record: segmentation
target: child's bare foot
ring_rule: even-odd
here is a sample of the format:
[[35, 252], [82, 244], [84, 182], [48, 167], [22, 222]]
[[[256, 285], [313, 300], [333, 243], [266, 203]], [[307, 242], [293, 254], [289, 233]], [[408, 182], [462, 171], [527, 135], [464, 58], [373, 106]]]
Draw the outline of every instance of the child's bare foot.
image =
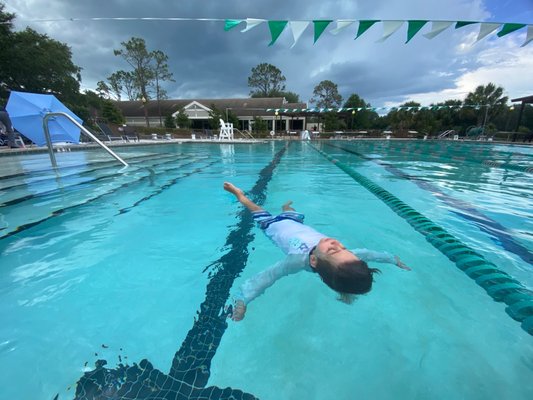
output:
[[224, 182], [223, 186], [224, 190], [225, 190], [237, 197], [241, 196], [243, 194], [242, 190], [233, 185], [232, 183], [228, 182]]
[[291, 207], [291, 205], [293, 202], [289, 200], [282, 206], [282, 211], [295, 211], [295, 209]]

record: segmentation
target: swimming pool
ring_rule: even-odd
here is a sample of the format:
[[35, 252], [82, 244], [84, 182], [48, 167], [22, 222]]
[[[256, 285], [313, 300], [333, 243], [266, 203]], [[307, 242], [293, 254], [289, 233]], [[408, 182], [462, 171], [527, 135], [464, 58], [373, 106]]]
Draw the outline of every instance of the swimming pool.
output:
[[[421, 215], [521, 284], [525, 290], [532, 289], [532, 148], [491, 144], [411, 141], [275, 142], [264, 144], [180, 144], [119, 149], [132, 166], [123, 172], [106, 155], [94, 151], [58, 153], [59, 176], [52, 174], [46, 154], [3, 158], [1, 226], [0, 325], [0, 398], [43, 399], [133, 398], [338, 399], [369, 398], [378, 399], [533, 398], [533, 339], [520, 322], [508, 316], [506, 303], [494, 299], [440, 250], [432, 235], [415, 226]], [[372, 292], [349, 306], [337, 301], [335, 295], [312, 274], [302, 273], [282, 279], [250, 305], [244, 321], [226, 323], [224, 307], [231, 292], [247, 279], [283, 257], [253, 225], [250, 217], [222, 188], [223, 180], [233, 181], [269, 210], [276, 211], [289, 198], [297, 210], [305, 213], [307, 223], [353, 247], [365, 247], [397, 254], [414, 270], [407, 272], [383, 265]]]

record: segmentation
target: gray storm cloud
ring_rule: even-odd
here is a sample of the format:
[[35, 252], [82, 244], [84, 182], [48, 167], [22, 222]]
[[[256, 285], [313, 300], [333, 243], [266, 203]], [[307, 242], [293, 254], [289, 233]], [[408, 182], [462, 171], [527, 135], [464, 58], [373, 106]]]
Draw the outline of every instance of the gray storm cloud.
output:
[[28, 25], [35, 29], [69, 45], [72, 49], [75, 63], [82, 68], [82, 87], [95, 90], [97, 80], [103, 80], [117, 69], [127, 69], [127, 65], [112, 52], [133, 36], [145, 38], [149, 50], [160, 49], [169, 56], [169, 65], [176, 81], [166, 86], [169, 96], [176, 98], [207, 97], [223, 98], [248, 95], [247, 78], [252, 67], [262, 62], [275, 64], [287, 78], [287, 90], [297, 92], [303, 101], [308, 101], [316, 84], [325, 79], [335, 81], [345, 99], [350, 93], [357, 93], [374, 105], [381, 106], [386, 102], [406, 100], [411, 93], [437, 92], [455, 87], [458, 77], [465, 71], [479, 66], [477, 55], [496, 42], [485, 40], [468, 52], [460, 52], [458, 48], [466, 35], [476, 30], [467, 27], [463, 32], [449, 31], [431, 41], [424, 38], [421, 33], [405, 46], [406, 26], [383, 43], [374, 43], [382, 34], [382, 26], [376, 25], [354, 42], [357, 23], [334, 37], [328, 31], [336, 26], [331, 25], [314, 46], [312, 25], [308, 27], [295, 47], [291, 49], [292, 37], [287, 28], [274, 46], [269, 47], [270, 35], [265, 23], [246, 33], [240, 33], [241, 26], [227, 32], [223, 31], [223, 22], [181, 21], [93, 21], [25, 22], [36, 18], [156, 17], [212, 18], [319, 19], [468, 19], [481, 20], [491, 17], [482, 1], [449, 0], [445, 1], [410, 0], [395, 4], [385, 0], [365, 1], [273, 1], [255, 2], [234, 0], [205, 2], [191, 1], [107, 1], [75, 2], [63, 0], [38, 1], [12, 0], [6, 6], [7, 10], [17, 14], [16, 27], [21, 29]]

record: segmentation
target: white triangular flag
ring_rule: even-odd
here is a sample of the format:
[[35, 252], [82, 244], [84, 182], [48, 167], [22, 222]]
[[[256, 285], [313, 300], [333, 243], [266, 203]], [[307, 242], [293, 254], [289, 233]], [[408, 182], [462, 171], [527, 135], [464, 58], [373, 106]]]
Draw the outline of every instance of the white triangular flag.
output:
[[289, 21], [289, 25], [291, 29], [293, 36], [294, 42], [291, 47], [291, 48], [295, 46], [300, 37], [309, 24], [311, 22], [307, 21]]
[[522, 47], [526, 46], [529, 43], [533, 40], [533, 25], [528, 25], [526, 40], [525, 41], [521, 46]]
[[454, 23], [452, 22], [454, 21], [432, 21], [432, 28], [430, 32], [424, 34], [424, 35], [427, 39], [431, 39], [441, 33]]
[[248, 18], [244, 21], [246, 21], [246, 28], [240, 31], [242, 32], [246, 32], [250, 30], [260, 24], [266, 21], [263, 19], [258, 19]]
[[479, 41], [495, 30], [501, 26], [501, 24], [499, 23], [481, 23], [480, 25], [480, 29], [479, 34], [475, 42]]
[[354, 20], [337, 20], [337, 24], [336, 28], [331, 30], [330, 33], [334, 35], [338, 34], [340, 31], [347, 27], [351, 25], [356, 21]]
[[405, 21], [401, 20], [390, 20], [386, 21], [383, 21], [383, 36], [376, 42], [383, 42], [387, 39], [393, 34], [403, 25]]

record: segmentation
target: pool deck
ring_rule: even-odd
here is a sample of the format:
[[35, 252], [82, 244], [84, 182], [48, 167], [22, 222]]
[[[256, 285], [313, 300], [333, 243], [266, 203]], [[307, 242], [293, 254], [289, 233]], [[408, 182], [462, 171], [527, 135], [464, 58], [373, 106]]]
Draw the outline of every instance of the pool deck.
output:
[[[153, 145], [162, 145], [188, 143], [230, 144], [251, 144], [266, 143], [272, 141], [288, 140], [297, 141], [301, 139], [287, 138], [244, 139], [234, 140], [202, 139], [179, 138], [179, 139], [147, 140], [146, 139], [133, 142], [119, 141], [103, 142], [107, 147], [129, 147]], [[17, 148], [13, 149], [3, 146], [0, 149], [0, 156], [10, 156], [28, 154], [43, 153], [48, 152], [47, 146], [29, 146], [25, 148]], [[100, 146], [95, 143], [81, 143], [83, 144], [61, 145], [55, 145], [54, 147], [58, 152], [69, 151], [76, 151], [99, 148]], [[351, 138], [349, 139], [316, 139], [312, 141], [338, 140], [355, 141], [381, 140], [386, 141], [412, 141], [418, 139], [408, 138], [392, 138], [388, 139], [382, 138]], [[531, 146], [533, 143], [505, 141], [489, 141], [467, 140], [452, 141], [458, 143], [488, 143], [512, 145], [523, 145]], [[453, 142], [450, 140], [438, 140], [440, 142]], [[437, 140], [427, 140], [427, 142], [436, 142]], [[421, 138], [417, 140], [423, 141]]]
[[[104, 142], [105, 145], [109, 147], [129, 147], [153, 145], [162, 145], [188, 143], [200, 143], [223, 144], [249, 144], [266, 143], [269, 139], [258, 139], [254, 140], [250, 139], [232, 140], [204, 139], [192, 139], [184, 138], [182, 139], [150, 140], [141, 140], [133, 142], [119, 141]], [[45, 146], [36, 146], [32, 145], [25, 148], [16, 148], [0, 147], [0, 156], [29, 154], [38, 153], [43, 153], [48, 152], [48, 148]], [[97, 143], [82, 143], [79, 144], [54, 145], [56, 152], [71, 151], [76, 151], [101, 148]]]

